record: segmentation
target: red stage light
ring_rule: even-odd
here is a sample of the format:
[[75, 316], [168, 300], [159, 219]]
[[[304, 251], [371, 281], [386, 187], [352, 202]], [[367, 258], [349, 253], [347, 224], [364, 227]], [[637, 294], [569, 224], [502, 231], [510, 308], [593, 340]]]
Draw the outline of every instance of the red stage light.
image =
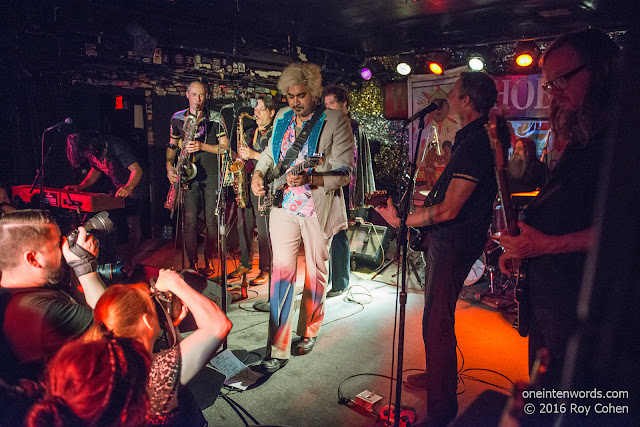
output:
[[115, 101], [115, 108], [116, 110], [120, 110], [124, 109], [123, 102], [123, 96], [116, 96]]

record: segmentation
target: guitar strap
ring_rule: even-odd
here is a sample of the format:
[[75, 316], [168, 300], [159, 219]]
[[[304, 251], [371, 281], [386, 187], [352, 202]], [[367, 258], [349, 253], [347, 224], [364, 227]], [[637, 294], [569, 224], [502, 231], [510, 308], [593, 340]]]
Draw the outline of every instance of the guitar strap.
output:
[[311, 119], [306, 122], [302, 130], [291, 147], [287, 151], [284, 159], [275, 166], [272, 177], [275, 179], [284, 173], [298, 156], [299, 152], [308, 138], [313, 128], [325, 110], [325, 106], [321, 103], [316, 109]]
[[424, 207], [433, 206], [436, 202], [436, 198], [438, 194], [439, 190], [443, 183], [446, 175], [447, 170], [452, 161], [459, 149], [457, 149], [451, 156], [447, 165], [430, 191], [425, 200], [423, 206]]

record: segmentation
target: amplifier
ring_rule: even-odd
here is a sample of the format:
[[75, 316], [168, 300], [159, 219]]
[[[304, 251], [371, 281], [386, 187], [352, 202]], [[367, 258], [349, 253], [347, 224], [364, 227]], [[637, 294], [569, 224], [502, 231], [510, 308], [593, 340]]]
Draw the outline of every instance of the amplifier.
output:
[[356, 262], [376, 267], [382, 264], [385, 257], [384, 253], [387, 249], [389, 245], [390, 235], [388, 228], [386, 226], [382, 226], [367, 224], [359, 224], [357, 223], [348, 227], [347, 233], [350, 245], [350, 250], [352, 257]]

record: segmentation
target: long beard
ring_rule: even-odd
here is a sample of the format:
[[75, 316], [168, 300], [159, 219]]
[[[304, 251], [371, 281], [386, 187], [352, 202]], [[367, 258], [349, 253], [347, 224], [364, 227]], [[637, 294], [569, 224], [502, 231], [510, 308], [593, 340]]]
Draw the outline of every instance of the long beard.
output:
[[517, 155], [513, 155], [509, 160], [508, 169], [510, 175], [514, 178], [519, 179], [523, 177], [526, 171], [527, 166], [527, 162], [524, 158]]
[[57, 284], [63, 279], [64, 275], [64, 270], [61, 265], [56, 266], [50, 265], [46, 265], [44, 268], [45, 279], [51, 284]]

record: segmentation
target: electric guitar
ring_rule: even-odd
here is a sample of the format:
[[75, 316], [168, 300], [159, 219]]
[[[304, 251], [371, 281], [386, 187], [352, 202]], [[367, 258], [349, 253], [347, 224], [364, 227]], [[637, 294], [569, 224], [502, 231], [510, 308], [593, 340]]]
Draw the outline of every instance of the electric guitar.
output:
[[[409, 246], [412, 251], [421, 251], [425, 252], [428, 250], [430, 242], [430, 236], [429, 234], [430, 226], [423, 227], [410, 227], [410, 230], [414, 230], [418, 232], [410, 239]], [[387, 205], [388, 193], [384, 190], [380, 190], [365, 194], [364, 206], [380, 207]]]
[[279, 207], [282, 203], [284, 191], [286, 184], [286, 177], [288, 173], [295, 175], [301, 174], [305, 169], [314, 168], [322, 163], [324, 157], [324, 153], [316, 153], [311, 156], [307, 156], [303, 161], [288, 171], [284, 171], [279, 175], [265, 180], [265, 184], [266, 194], [259, 198], [258, 209], [260, 215], [265, 216], [269, 214], [270, 208], [274, 206]]
[[[504, 115], [498, 114], [494, 123], [489, 122], [485, 125], [495, 156], [495, 170], [498, 186], [498, 196], [502, 206], [501, 210], [506, 228], [503, 232], [510, 236], [515, 236], [519, 234], [519, 230], [517, 226], [517, 216], [512, 201], [508, 181], [508, 150], [511, 144], [510, 132]], [[517, 305], [516, 316], [513, 326], [521, 336], [526, 337], [529, 331], [530, 317], [530, 308], [528, 304], [527, 289], [523, 272], [523, 265], [521, 260], [513, 260], [511, 268], [516, 282], [515, 289], [515, 296]]]

